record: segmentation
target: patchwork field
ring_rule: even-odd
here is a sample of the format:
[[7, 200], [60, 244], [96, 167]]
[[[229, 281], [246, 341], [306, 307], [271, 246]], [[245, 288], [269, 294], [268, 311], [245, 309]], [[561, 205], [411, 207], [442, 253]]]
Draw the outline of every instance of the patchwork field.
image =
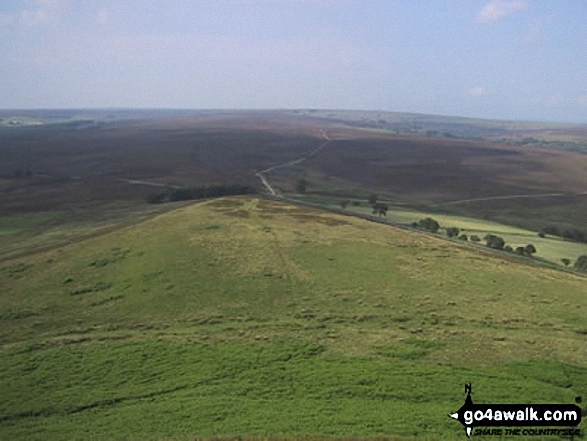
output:
[[136, 438], [187, 439], [191, 436], [250, 435], [255, 436], [304, 437], [328, 435], [350, 437], [396, 436], [402, 439], [464, 439], [463, 427], [446, 416], [462, 405], [464, 382], [472, 382], [476, 402], [574, 402], [576, 396], [587, 396], [587, 318], [587, 279], [521, 262], [425, 235], [294, 205], [256, 198], [224, 198], [186, 206], [107, 234], [0, 264], [0, 439]]

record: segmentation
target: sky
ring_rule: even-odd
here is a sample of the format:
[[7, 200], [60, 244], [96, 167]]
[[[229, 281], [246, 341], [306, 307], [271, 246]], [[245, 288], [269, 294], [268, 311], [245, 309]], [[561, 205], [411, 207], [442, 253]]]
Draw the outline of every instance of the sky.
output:
[[196, 109], [285, 108], [349, 109], [412, 112], [486, 118], [587, 123], [587, 1], [581, 0], [0, 0], [0, 108], [192, 108]]

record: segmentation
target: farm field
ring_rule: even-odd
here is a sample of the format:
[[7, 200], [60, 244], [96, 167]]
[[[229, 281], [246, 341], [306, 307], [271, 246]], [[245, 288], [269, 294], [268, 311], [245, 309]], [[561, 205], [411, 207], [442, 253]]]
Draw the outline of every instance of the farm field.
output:
[[[538, 236], [537, 232], [482, 219], [432, 212], [419, 211], [406, 209], [400, 206], [392, 207], [386, 213], [384, 220], [394, 224], [399, 224], [407, 226], [422, 219], [429, 217], [439, 222], [440, 226], [439, 234], [446, 235], [446, 228], [455, 227], [459, 228], [462, 234], [466, 234], [469, 238], [475, 234], [481, 239], [488, 234], [494, 234], [503, 238], [507, 245], [512, 246], [514, 250], [519, 246], [525, 246], [532, 243], [537, 250], [534, 256], [562, 266], [561, 259], [566, 258], [574, 262], [580, 255], [587, 255], [587, 244], [568, 241], [556, 236], [547, 235], [543, 238]], [[296, 198], [340, 210], [340, 202], [344, 199], [335, 199], [309, 195], [304, 197], [297, 194]], [[358, 206], [350, 204], [344, 209], [350, 213], [358, 213], [364, 215], [372, 215], [372, 209], [364, 202]]]
[[587, 355], [585, 351], [587, 279], [425, 235], [287, 203], [251, 197], [217, 199], [185, 206], [116, 231], [0, 264], [0, 439], [49, 439], [145, 437], [149, 439], [186, 439], [191, 436], [279, 436], [284, 438], [321, 436], [362, 437], [386, 436], [401, 439], [464, 439], [463, 427], [446, 416], [463, 404], [463, 383], [472, 382], [476, 402], [573, 402], [576, 396], [587, 396]]

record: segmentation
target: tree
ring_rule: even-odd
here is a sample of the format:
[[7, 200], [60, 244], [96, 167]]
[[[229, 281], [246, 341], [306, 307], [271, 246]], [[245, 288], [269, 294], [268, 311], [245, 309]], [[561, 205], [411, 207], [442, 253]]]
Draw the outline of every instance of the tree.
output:
[[545, 234], [548, 234], [556, 236], [560, 236], [560, 232], [558, 228], [555, 226], [549, 226], [542, 228], [541, 232]]
[[468, 241], [468, 236], [465, 234], [461, 234], [463, 235], [458, 236], [458, 239], [462, 241]]
[[507, 245], [504, 248], [505, 251], [509, 252], [513, 252], [513, 248], [511, 246]]
[[484, 238], [488, 247], [495, 249], [501, 250], [503, 249], [505, 245], [505, 241], [501, 237], [491, 234], [487, 234]]
[[436, 233], [440, 227], [440, 226], [438, 222], [431, 218], [424, 218], [426, 219], [421, 219], [419, 222], [420, 227], [433, 233]]
[[587, 255], [581, 255], [575, 262], [574, 267], [577, 271], [586, 272], [587, 272]]
[[459, 228], [455, 227], [449, 227], [451, 228], [447, 228], [446, 231], [447, 236], [451, 238], [456, 237], [458, 236], [460, 232]]
[[373, 209], [372, 214], [378, 214], [379, 216], [383, 216], [385, 217], [388, 210], [388, 206], [386, 204], [380, 203], [374, 203], [372, 207]]
[[344, 209], [348, 206], [350, 201], [346, 200], [342, 200], [341, 202], [340, 200], [340, 207]]
[[532, 256], [535, 252], [536, 254], [536, 248], [531, 244], [527, 244], [525, 248], [525, 252], [530, 256]]
[[583, 231], [576, 229], [572, 229], [574, 230], [566, 230], [562, 233], [563, 238], [575, 241], [576, 242], [587, 242], [587, 236]]
[[519, 255], [524, 255], [525, 253], [525, 248], [520, 246], [516, 248], [516, 253], [521, 254]]
[[295, 188], [297, 193], [302, 193], [302, 194], [306, 192], [307, 185], [307, 181], [306, 179], [302, 177], [297, 180]]
[[369, 204], [373, 205], [374, 204], [377, 202], [377, 195], [373, 193], [371, 193], [368, 198], [368, 200]]
[[480, 242], [481, 240], [479, 236], [475, 235], [471, 235], [470, 240], [474, 242]]
[[540, 238], [545, 238], [545, 233], [541, 232], [539, 232], [538, 235]]
[[562, 258], [561, 260], [565, 267], [568, 267], [569, 266], [571, 262], [570, 259], [566, 258]]
[[168, 195], [165, 191], [160, 193], [152, 193], [145, 198], [148, 203], [155, 204], [164, 202]]

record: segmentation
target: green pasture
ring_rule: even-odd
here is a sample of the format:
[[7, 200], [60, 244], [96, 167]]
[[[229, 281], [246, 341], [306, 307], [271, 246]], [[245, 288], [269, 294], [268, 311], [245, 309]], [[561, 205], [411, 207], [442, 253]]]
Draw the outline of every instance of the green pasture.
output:
[[[391, 223], [409, 225], [422, 219], [428, 217], [435, 219], [441, 226], [440, 234], [445, 234], [445, 228], [456, 227], [462, 230], [462, 234], [469, 236], [476, 235], [482, 239], [487, 234], [493, 234], [503, 237], [506, 243], [514, 248], [532, 244], [538, 249], [534, 256], [562, 266], [561, 259], [566, 258], [574, 262], [579, 256], [587, 254], [587, 244], [563, 240], [559, 237], [548, 235], [544, 238], [539, 237], [537, 232], [498, 223], [493, 221], [455, 215], [413, 210], [391, 205], [384, 219]], [[313, 196], [309, 196], [304, 200], [340, 209], [340, 199]], [[345, 209], [350, 212], [371, 215], [372, 210], [366, 200], [359, 206], [355, 206], [351, 203]]]
[[587, 332], [587, 279], [487, 253], [451, 241], [280, 202], [251, 198], [226, 198], [186, 206], [114, 232], [0, 264], [0, 439], [192, 439], [196, 436], [246, 436], [286, 438], [332, 436], [349, 438], [396, 437], [400, 439], [464, 439], [463, 427], [446, 416], [464, 403], [463, 384], [472, 381], [476, 402], [574, 402], [575, 396], [587, 396], [587, 353], [584, 349]]

